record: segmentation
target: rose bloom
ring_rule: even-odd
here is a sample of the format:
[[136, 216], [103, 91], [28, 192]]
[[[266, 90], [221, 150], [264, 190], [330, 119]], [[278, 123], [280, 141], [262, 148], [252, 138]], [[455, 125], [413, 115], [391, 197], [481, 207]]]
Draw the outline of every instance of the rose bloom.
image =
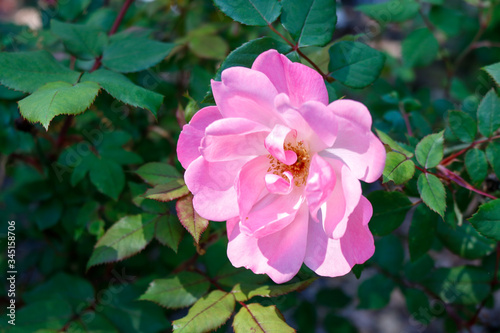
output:
[[368, 226], [372, 213], [372, 205], [362, 194], [360, 181], [373, 182], [380, 177], [384, 167], [386, 154], [383, 145], [371, 131], [372, 119], [366, 107], [358, 102], [344, 99], [328, 104], [328, 93], [321, 75], [305, 65], [294, 63], [273, 49], [258, 56], [251, 68], [234, 67], [223, 70], [220, 82], [212, 80], [211, 85], [216, 105], [202, 108], [183, 129], [180, 135], [177, 148], [178, 158], [185, 170], [185, 182], [194, 196], [193, 205], [199, 215], [213, 221], [227, 221], [228, 247], [228, 258], [234, 266], [247, 268], [258, 274], [266, 274], [277, 283], [289, 281], [299, 270], [303, 262], [319, 275], [333, 277], [347, 274], [355, 264], [362, 264], [374, 254], [374, 240]]

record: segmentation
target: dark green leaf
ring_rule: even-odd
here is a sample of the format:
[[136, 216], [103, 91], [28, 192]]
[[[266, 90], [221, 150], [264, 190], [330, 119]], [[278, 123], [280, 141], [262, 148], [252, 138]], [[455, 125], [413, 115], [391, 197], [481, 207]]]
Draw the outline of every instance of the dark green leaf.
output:
[[418, 179], [418, 190], [424, 203], [432, 210], [438, 213], [442, 218], [446, 209], [446, 194], [444, 186], [439, 179], [435, 176], [431, 174], [426, 174], [422, 173]]
[[443, 144], [444, 140], [443, 137], [444, 131], [434, 134], [428, 135], [419, 142], [416, 147], [416, 157], [421, 166], [427, 169], [435, 167], [439, 164], [443, 157]]
[[148, 183], [152, 185], [156, 185], [167, 184], [176, 179], [182, 178], [181, 174], [172, 166], [165, 163], [155, 162], [145, 164], [135, 171], [137, 174]]
[[282, 24], [286, 28], [297, 43], [299, 47], [308, 46], [323, 46], [331, 41], [337, 19], [336, 14], [336, 2], [333, 0], [308, 0], [302, 1], [282, 0], [283, 12], [281, 19]]
[[390, 235], [380, 238], [375, 241], [375, 251], [374, 255], [369, 261], [375, 263], [384, 270], [393, 274], [398, 274], [402, 266], [404, 258], [404, 250], [400, 240], [395, 236], [393, 235]]
[[351, 298], [345, 294], [343, 290], [339, 288], [332, 288], [334, 289], [328, 287], [320, 290], [316, 295], [316, 299], [315, 304], [332, 308], [337, 309], [342, 309], [348, 306], [351, 301]]
[[378, 274], [362, 282], [358, 289], [358, 297], [360, 301], [358, 308], [361, 309], [378, 309], [382, 308], [388, 304], [390, 300], [391, 293], [395, 286], [393, 281], [386, 277], [382, 275]]
[[486, 154], [488, 161], [490, 164], [493, 170], [499, 179], [500, 179], [500, 142], [490, 142], [487, 147], [486, 150]]
[[115, 98], [126, 104], [146, 109], [152, 112], [156, 118], [159, 109], [163, 102], [163, 96], [159, 94], [139, 86], [135, 84], [122, 74], [103, 69], [100, 69], [91, 73], [85, 73], [82, 77], [81, 81], [93, 81], [99, 83], [103, 89], [104, 89]]
[[246, 332], [263, 333], [281, 332], [285, 333], [289, 332], [291, 333], [296, 331], [286, 323], [282, 315], [277, 308], [273, 305], [265, 307], [257, 303], [253, 303], [241, 308], [234, 318], [233, 327], [235, 333], [248, 333]]
[[496, 199], [480, 206], [478, 212], [472, 216], [469, 220], [476, 230], [482, 235], [489, 238], [495, 239], [496, 241], [500, 241], [500, 199]]
[[448, 124], [451, 131], [460, 141], [464, 142], [469, 143], [473, 142], [476, 136], [477, 132], [477, 125], [475, 120], [470, 116], [466, 113], [462, 111], [449, 111], [448, 116]]
[[496, 130], [500, 127], [500, 99], [494, 89], [491, 89], [483, 98], [480, 103], [477, 111], [478, 123], [479, 132], [483, 135], [487, 137], [491, 137]]
[[439, 44], [431, 31], [426, 28], [422, 28], [413, 31], [406, 37], [402, 44], [402, 56], [404, 64], [409, 67], [418, 67], [430, 65], [436, 58], [438, 54]]
[[173, 322], [174, 332], [190, 333], [207, 332], [211, 331], [219, 327], [227, 321], [234, 311], [235, 300], [232, 294], [219, 290], [214, 290], [211, 293], [197, 301], [190, 309], [186, 316]]
[[158, 279], [151, 282], [148, 289], [140, 298], [142, 300], [149, 300], [168, 308], [180, 308], [189, 306], [193, 304], [209, 290], [210, 283], [206, 278], [199, 274], [192, 272], [180, 272], [180, 273], [165, 279]]
[[461, 266], [450, 268], [440, 268], [435, 271], [426, 279], [424, 284], [432, 291], [438, 295], [443, 301], [447, 303], [469, 305], [474, 305], [479, 303], [489, 295], [490, 291], [490, 283], [492, 278], [489, 272], [485, 271], [478, 267], [466, 266]]
[[386, 158], [386, 163], [383, 172], [383, 184], [389, 181], [393, 181], [397, 185], [405, 183], [413, 177], [415, 170], [415, 165], [413, 161], [406, 158], [406, 156], [397, 152], [388, 152]]
[[330, 61], [328, 67], [331, 76], [346, 86], [353, 88], [363, 88], [374, 82], [380, 74], [385, 62], [385, 55], [378, 51], [360, 42], [342, 41], [334, 44], [329, 50]]
[[91, 60], [101, 55], [104, 47], [106, 46], [108, 39], [106, 33], [99, 29], [86, 25], [65, 23], [55, 20], [51, 20], [51, 31], [60, 38], [62, 39], [67, 50], [74, 55], [82, 59]]
[[408, 211], [413, 206], [407, 196], [399, 192], [374, 191], [367, 196], [373, 206], [373, 216], [369, 225], [370, 229], [375, 235], [382, 236], [389, 234], [401, 225]]
[[62, 17], [68, 21], [72, 21], [82, 14], [86, 8], [91, 4], [91, 0], [73, 0], [69, 1], [57, 1], [57, 13]]
[[121, 219], [113, 225], [97, 243], [87, 265], [87, 269], [95, 265], [111, 262], [120, 261], [129, 257], [143, 250], [152, 239], [155, 231], [155, 216], [150, 214], [143, 214], [141, 215], [127, 216]]
[[414, 261], [429, 251], [435, 238], [436, 229], [440, 219], [438, 215], [430, 210], [427, 206], [420, 204], [415, 210], [413, 215], [408, 237], [408, 242], [411, 261]]
[[279, 16], [281, 12], [281, 3], [277, 0], [214, 0], [215, 5], [223, 12], [234, 20], [249, 25], [264, 26], [273, 23]]
[[485, 152], [476, 148], [475, 148], [468, 151], [465, 156], [465, 165], [468, 173], [472, 181], [477, 184], [483, 182], [487, 176], [488, 172], [488, 164]]
[[356, 327], [347, 319], [339, 316], [332, 312], [327, 315], [324, 320], [323, 326], [327, 333], [357, 333], [358, 331]]
[[90, 167], [89, 174], [91, 182], [93, 183], [100, 192], [109, 196], [115, 200], [117, 200], [125, 185], [125, 176], [122, 167], [113, 161], [103, 158], [96, 158], [94, 162]]
[[469, 224], [465, 223], [459, 226], [453, 228], [446, 223], [439, 223], [437, 230], [440, 241], [452, 252], [466, 259], [479, 259], [491, 253], [495, 248], [496, 242], [482, 236]]
[[74, 86], [65, 82], [60, 81], [48, 83], [37, 90], [29, 96], [19, 101], [19, 105], [20, 111], [23, 117], [32, 122], [40, 122], [47, 130], [51, 121], [55, 116], [63, 114], [68, 114], [72, 115], [80, 113], [88, 109], [96, 97], [100, 89], [99, 85], [94, 82], [87, 82], [79, 83]]
[[163, 215], [156, 218], [155, 234], [155, 238], [162, 244], [168, 246], [177, 253], [178, 246], [184, 234], [184, 230], [178, 220], [178, 219], [171, 215]]
[[113, 42], [104, 50], [102, 60], [103, 65], [114, 71], [125, 73], [141, 71], [153, 66], [162, 61], [170, 52], [174, 48], [174, 44], [170, 43], [165, 43], [143, 38], [128, 38]]
[[192, 202], [193, 196], [189, 195], [184, 197], [177, 200], [176, 205], [176, 209], [180, 222], [193, 237], [196, 243], [198, 243], [201, 236], [208, 226], [208, 221], [202, 217], [194, 210]]
[[431, 310], [428, 297], [425, 293], [418, 289], [414, 289], [404, 288], [403, 291], [404, 295], [409, 314], [415, 319], [421, 322], [426, 325], [429, 324], [432, 319], [432, 317], [428, 315]]
[[35, 302], [25, 306], [18, 310], [15, 317], [15, 324], [9, 332], [17, 332], [21, 333], [28, 332], [34, 332], [40, 329], [51, 329], [59, 331], [63, 328], [66, 323], [71, 319], [72, 315], [71, 306], [65, 301], [60, 299], [56, 300], [53, 299]]
[[55, 199], [50, 199], [52, 200], [46, 201], [41, 203], [36, 212], [35, 220], [40, 230], [44, 230], [49, 228], [55, 225], [60, 220], [62, 213], [63, 209], [63, 205], [59, 200]]
[[486, 66], [481, 69], [485, 70], [496, 83], [496, 84], [500, 86], [500, 62], [487, 66]]
[[384, 24], [392, 22], [402, 22], [408, 20], [412, 18], [417, 14], [420, 7], [420, 4], [415, 1], [411, 0], [392, 0], [385, 2], [376, 4], [362, 5], [355, 8], [362, 12], [366, 15], [380, 23]]
[[407, 261], [404, 268], [404, 272], [407, 279], [411, 282], [421, 282], [427, 275], [432, 274], [431, 271], [434, 267], [434, 262], [428, 254], [425, 254], [419, 258], [415, 262]]

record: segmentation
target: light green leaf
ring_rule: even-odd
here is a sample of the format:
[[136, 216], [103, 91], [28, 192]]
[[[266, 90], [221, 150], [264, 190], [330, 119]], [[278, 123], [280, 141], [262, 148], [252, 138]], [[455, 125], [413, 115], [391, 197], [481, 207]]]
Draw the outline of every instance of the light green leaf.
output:
[[237, 301], [241, 301], [245, 302], [256, 296], [267, 297], [275, 297], [287, 294], [291, 292], [299, 291], [303, 290], [316, 280], [316, 278], [312, 278], [304, 281], [288, 284], [280, 285], [265, 285], [261, 286], [252, 284], [238, 284], [234, 286], [231, 292], [235, 297]]
[[281, 17], [281, 21], [284, 27], [289, 31], [291, 35], [298, 44], [299, 47], [310, 46], [323, 46], [331, 41], [337, 19], [336, 12], [336, 2], [333, 0], [307, 0], [303, 1], [287, 0], [283, 0], [281, 3], [283, 7], [283, 13]]
[[286, 323], [282, 315], [277, 308], [273, 305], [265, 307], [257, 303], [253, 303], [243, 307], [242, 307], [235, 317], [233, 323], [233, 328], [236, 333], [245, 333], [249, 332], [262, 333], [271, 333], [276, 332], [291, 333], [296, 331]]
[[420, 4], [415, 1], [411, 0], [391, 0], [383, 3], [365, 5], [357, 6], [356, 9], [364, 13], [364, 14], [382, 24], [386, 24], [392, 22], [402, 22], [408, 20], [412, 18], [417, 14], [420, 7]]
[[439, 179], [435, 175], [422, 173], [419, 177], [417, 182], [418, 190], [424, 203], [432, 210], [436, 212], [443, 217], [446, 209], [446, 194], [444, 186]]
[[428, 135], [419, 142], [416, 147], [416, 157], [421, 166], [427, 169], [435, 167], [440, 163], [443, 158], [443, 145], [444, 139], [443, 137], [444, 131], [434, 134]]
[[435, 60], [438, 54], [439, 44], [431, 31], [426, 28], [422, 28], [413, 31], [405, 38], [402, 44], [402, 56], [404, 64], [409, 67], [420, 67], [429, 65]]
[[466, 223], [455, 227], [454, 229], [446, 223], [439, 223], [437, 229], [439, 240], [452, 252], [466, 259], [472, 260], [481, 258], [491, 253], [495, 248], [496, 242], [480, 235], [470, 224]]
[[95, 163], [90, 166], [89, 174], [91, 182], [95, 185], [98, 191], [109, 196], [115, 200], [117, 200], [125, 185], [125, 176], [121, 166], [113, 161], [105, 158], [96, 158]]
[[137, 174], [148, 183], [152, 185], [156, 185], [167, 184], [177, 179], [182, 178], [181, 174], [172, 166], [166, 163], [154, 162], [145, 164], [135, 171]]
[[500, 199], [496, 199], [480, 206], [478, 212], [471, 217], [469, 221], [480, 234], [486, 237], [494, 239], [497, 241], [500, 241]]
[[192, 272], [180, 272], [180, 273], [165, 279], [157, 279], [151, 282], [147, 291], [138, 299], [152, 301], [162, 306], [173, 309], [186, 307], [193, 304], [209, 290], [210, 282], [200, 274]]
[[486, 150], [486, 154], [488, 161], [490, 164], [493, 170], [499, 179], [500, 179], [500, 142], [490, 142], [487, 147]]
[[154, 187], [155, 188], [148, 189], [144, 195], [146, 198], [166, 202], [182, 197], [190, 193], [182, 178], [176, 178], [165, 184], [161, 184]]
[[483, 135], [487, 137], [491, 137], [495, 131], [500, 128], [500, 99], [494, 89], [491, 89], [483, 98], [480, 103], [477, 111], [478, 123], [479, 132]]
[[281, 12], [281, 3], [277, 0], [214, 0], [215, 5], [223, 12], [234, 20], [247, 25], [265, 26], [274, 22], [279, 16]]
[[101, 55], [104, 47], [105, 47], [108, 41], [107, 35], [103, 30], [86, 25], [65, 23], [55, 20], [51, 20], [51, 32], [62, 39], [67, 50], [74, 55], [82, 59], [89, 60], [93, 59]]
[[375, 235], [382, 236], [389, 234], [401, 225], [408, 211], [413, 206], [407, 196], [399, 192], [374, 191], [367, 196], [373, 207], [373, 215], [369, 225], [370, 229]]
[[360, 42], [345, 41], [341, 41], [336, 43], [329, 48], [330, 62], [328, 68], [331, 76], [346, 86], [353, 88], [363, 88], [373, 83], [378, 78], [385, 63], [385, 55], [378, 51]]
[[152, 239], [154, 235], [155, 221], [155, 215], [149, 214], [143, 214], [141, 215], [127, 216], [121, 219], [112, 226], [96, 244], [93, 252], [87, 264], [87, 269], [93, 266], [104, 263], [120, 261], [129, 257], [143, 250]]
[[408, 242], [411, 261], [415, 261], [430, 250], [436, 234], [436, 229], [440, 219], [438, 215], [430, 210], [427, 206], [420, 204], [414, 212], [411, 223], [408, 236]]
[[219, 290], [214, 290], [211, 293], [197, 301], [190, 309], [186, 316], [173, 322], [174, 332], [183, 333], [198, 333], [209, 332], [219, 327], [227, 321], [234, 311], [235, 300], [232, 294]]
[[178, 246], [184, 234], [184, 230], [178, 220], [175, 216], [169, 215], [161, 215], [156, 219], [155, 232], [155, 238], [162, 244], [168, 246], [177, 253]]
[[176, 205], [176, 209], [179, 219], [181, 223], [184, 227], [193, 237], [196, 243], [198, 243], [201, 236], [208, 226], [208, 221], [202, 217], [194, 210], [192, 202], [193, 197], [192, 195], [188, 195], [177, 200]]
[[386, 158], [386, 162], [383, 173], [383, 183], [390, 181], [392, 181], [396, 184], [402, 184], [406, 182], [412, 178], [414, 174], [415, 170], [415, 166], [414, 162], [410, 160], [405, 156], [397, 152], [388, 152]]
[[398, 143], [391, 138], [385, 133], [377, 129], [376, 130], [377, 135], [382, 142], [383, 144], [388, 146], [394, 151], [402, 154], [409, 158], [412, 158], [414, 154], [410, 151], [404, 148]]
[[129, 38], [113, 42], [104, 50], [102, 60], [103, 65], [114, 71], [125, 73], [141, 71], [153, 66], [162, 61], [171, 51], [174, 47], [174, 44], [170, 43], [165, 43], [143, 38]]
[[197, 57], [202, 58], [220, 60], [224, 60], [229, 52], [229, 46], [225, 39], [219, 36], [215, 35], [206, 35], [202, 36], [194, 36], [189, 39], [188, 45], [190, 49]]
[[487, 66], [486, 66], [481, 69], [485, 70], [496, 83], [496, 84], [500, 86], [500, 62]]
[[468, 151], [465, 156], [465, 165], [468, 173], [471, 179], [474, 183], [478, 184], [484, 181], [487, 176], [488, 172], [488, 164], [485, 152], [476, 148], [475, 148]]
[[126, 104], [146, 109], [152, 112], [156, 118], [157, 113], [163, 102], [164, 97], [160, 94], [144, 88], [135, 84], [124, 75], [104, 69], [100, 69], [91, 73], [85, 73], [82, 77], [81, 81], [93, 81], [99, 83], [103, 89], [107, 91], [110, 95]]
[[74, 84], [78, 81], [80, 74], [58, 63], [50, 53], [46, 51], [37, 51], [33, 52], [22, 52], [14, 53], [0, 52], [0, 83], [12, 89], [31, 93], [50, 82], [61, 81]]
[[70, 114], [72, 115], [80, 113], [88, 109], [95, 99], [100, 89], [99, 85], [94, 82], [85, 82], [79, 83], [74, 86], [66, 82], [59, 81], [48, 83], [37, 90], [34, 93], [18, 102], [21, 114], [28, 120], [32, 122], [40, 122], [47, 130], [51, 121], [55, 116], [63, 114]]
[[462, 111], [448, 111], [448, 124], [449, 128], [454, 135], [461, 141], [467, 143], [473, 142], [476, 136], [477, 132], [477, 125], [475, 120], [470, 116], [466, 113]]

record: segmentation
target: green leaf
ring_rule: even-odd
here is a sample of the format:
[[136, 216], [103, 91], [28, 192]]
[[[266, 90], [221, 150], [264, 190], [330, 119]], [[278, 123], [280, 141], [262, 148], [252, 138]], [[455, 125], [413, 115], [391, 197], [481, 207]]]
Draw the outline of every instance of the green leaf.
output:
[[167, 184], [177, 179], [182, 178], [181, 174], [172, 166], [166, 163], [155, 162], [151, 162], [144, 165], [135, 171], [143, 180], [152, 185], [156, 185]]
[[378, 274], [362, 282], [358, 289], [358, 296], [360, 301], [358, 307], [360, 309], [379, 309], [384, 307], [388, 304], [390, 300], [390, 296], [395, 286], [393, 281], [386, 277], [380, 274]]
[[192, 305], [208, 291], [210, 286], [210, 282], [200, 274], [192, 272], [180, 272], [180, 273], [165, 279], [157, 279], [151, 282], [147, 291], [138, 299], [152, 301], [164, 307], [173, 309], [186, 307]]
[[55, 116], [63, 114], [70, 114], [72, 115], [80, 113], [88, 109], [96, 97], [100, 89], [99, 85], [94, 82], [87, 82], [79, 83], [73, 86], [69, 83], [59, 81], [48, 83], [37, 90], [34, 93], [18, 102], [21, 113], [23, 117], [32, 122], [40, 122], [47, 130], [51, 121]]
[[73, 0], [69, 1], [57, 1], [57, 11], [56, 13], [68, 21], [72, 21], [82, 14], [86, 8], [91, 4], [91, 0]]
[[408, 242], [411, 261], [415, 261], [430, 250], [434, 240], [438, 223], [440, 219], [438, 215], [430, 210], [427, 206], [420, 204], [414, 212], [411, 223], [408, 236]]
[[383, 3], [365, 5], [357, 6], [356, 9], [364, 13], [364, 14], [382, 24], [393, 22], [402, 22], [410, 19], [414, 17], [418, 12], [420, 5], [416, 1], [410, 0], [391, 0]]
[[374, 235], [381, 236], [387, 235], [399, 227], [403, 221], [408, 211], [413, 205], [405, 194], [398, 192], [374, 191], [367, 196], [373, 207], [373, 215], [369, 225], [370, 229]]
[[182, 197], [190, 193], [182, 178], [177, 178], [179, 179], [174, 179], [168, 183], [155, 186], [154, 188], [148, 189], [144, 195], [147, 198], [156, 200], [166, 202]]
[[471, 217], [469, 221], [480, 234], [486, 237], [491, 238], [497, 241], [500, 241], [500, 199], [496, 199], [484, 204], [480, 206], [478, 212]]
[[474, 260], [475, 259], [479, 259], [491, 253], [495, 248], [496, 242], [480, 235], [470, 224], [466, 223], [463, 224], [454, 228], [446, 223], [438, 223], [437, 234], [440, 241], [452, 252], [466, 259]]
[[482, 183], [488, 175], [488, 164], [485, 152], [476, 148], [475, 148], [468, 151], [465, 156], [465, 165], [468, 173], [472, 181], [477, 184]]
[[448, 124], [449, 128], [454, 135], [461, 141], [467, 143], [473, 142], [476, 136], [477, 132], [477, 125], [475, 120], [470, 116], [466, 113], [462, 111], [448, 111]]
[[307, 0], [303, 1], [287, 0], [283, 0], [281, 3], [283, 7], [283, 13], [281, 17], [281, 22], [298, 44], [299, 47], [310, 46], [323, 46], [331, 41], [337, 19], [336, 12], [336, 1], [332, 0]]
[[438, 213], [442, 218], [446, 209], [446, 194], [444, 186], [439, 179], [435, 176], [431, 174], [426, 174], [422, 173], [419, 177], [417, 182], [418, 190], [424, 203], [432, 210]]
[[[425, 325], [429, 324], [433, 318], [426, 314], [430, 313], [431, 309], [428, 297], [425, 293], [418, 289], [413, 289], [405, 288], [402, 290], [405, 297], [406, 305], [409, 313], [413, 319], [421, 322]], [[423, 312], [426, 315], [422, 315]]]
[[208, 226], [208, 221], [202, 217], [194, 210], [192, 200], [193, 199], [192, 194], [184, 197], [177, 200], [176, 205], [176, 209], [179, 219], [181, 223], [184, 227], [193, 237], [196, 243], [200, 243], [199, 242], [201, 236]]
[[413, 31], [406, 37], [402, 44], [402, 58], [405, 65], [409, 67], [420, 67], [429, 65], [434, 62], [438, 54], [439, 44], [431, 31], [426, 28], [422, 28]]
[[491, 137], [495, 131], [499, 129], [500, 125], [500, 99], [494, 89], [491, 89], [483, 98], [480, 103], [477, 111], [478, 123], [479, 132], [483, 135], [487, 137]]
[[125, 73], [141, 71], [153, 66], [162, 61], [171, 51], [174, 47], [174, 44], [170, 43], [165, 43], [143, 38], [128, 38], [122, 40], [114, 41], [104, 50], [102, 60], [103, 65], [114, 71]]
[[156, 218], [155, 233], [155, 238], [162, 244], [168, 246], [177, 253], [178, 247], [184, 233], [184, 230], [178, 220], [174, 216], [170, 215], [163, 215]]
[[490, 164], [493, 170], [499, 179], [500, 179], [500, 143], [498, 142], [490, 142], [487, 147], [486, 150], [486, 154], [488, 161]]
[[281, 12], [281, 3], [277, 0], [214, 0], [215, 5], [223, 12], [234, 20], [247, 25], [265, 26], [274, 22], [279, 16]]
[[231, 67], [240, 66], [250, 68], [257, 57], [266, 50], [275, 49], [280, 53], [288, 53], [292, 48], [288, 45], [269, 37], [262, 37], [243, 44], [239, 47], [230, 53], [221, 65], [214, 79], [220, 81], [222, 71]]
[[125, 185], [125, 176], [122, 167], [113, 161], [105, 158], [96, 158], [94, 163], [90, 167], [89, 174], [91, 182], [95, 185], [98, 191], [109, 196], [115, 200], [117, 200]]
[[[87, 311], [82, 315], [82, 319], [73, 321], [68, 327], [67, 332], [75, 332], [98, 333], [120, 333], [113, 324], [101, 314], [95, 311]], [[88, 318], [93, 320], [85, 320]], [[38, 331], [35, 333], [43, 333]]]
[[485, 70], [496, 83], [496, 84], [500, 86], [500, 62], [487, 66], [486, 66], [481, 69]]
[[351, 297], [347, 296], [341, 288], [335, 288], [327, 287], [320, 290], [316, 295], [315, 304], [328, 307], [334, 309], [342, 309], [348, 306], [351, 301]]
[[104, 69], [100, 69], [91, 73], [85, 73], [82, 77], [81, 81], [93, 81], [99, 83], [103, 89], [107, 91], [110, 95], [126, 104], [146, 109], [152, 112], [156, 118], [157, 113], [163, 102], [163, 96], [157, 93], [144, 88], [135, 84], [124, 75]]
[[415, 164], [405, 156], [397, 152], [389, 152], [386, 156], [386, 163], [383, 172], [383, 184], [389, 181], [393, 181], [397, 185], [405, 183], [413, 177], [415, 170]]
[[299, 291], [303, 290], [316, 280], [316, 278], [309, 279], [295, 283], [280, 285], [268, 285], [260, 286], [252, 284], [240, 284], [235, 285], [231, 292], [235, 296], [235, 300], [245, 302], [256, 296], [267, 297], [275, 297], [287, 294], [291, 292]]
[[466, 18], [463, 13], [463, 12], [450, 7], [442, 6], [432, 6], [429, 13], [429, 21], [437, 28], [445, 33], [447, 37], [456, 36], [461, 32], [465, 24]]
[[120, 261], [129, 257], [143, 250], [152, 239], [154, 235], [155, 227], [155, 216], [151, 214], [143, 214], [141, 215], [127, 216], [121, 219], [112, 226], [96, 244], [93, 252], [87, 264], [87, 269], [93, 266], [104, 263]]
[[202, 58], [218, 60], [224, 60], [226, 57], [229, 50], [229, 46], [225, 39], [219, 36], [215, 35], [205, 35], [203, 36], [194, 36], [189, 39], [188, 45], [190, 49], [197, 57]]
[[443, 158], [443, 145], [444, 139], [443, 137], [444, 131], [434, 134], [428, 135], [419, 142], [416, 147], [416, 157], [421, 166], [427, 169], [432, 168], [437, 166]]
[[328, 68], [331, 76], [346, 86], [353, 88], [363, 88], [371, 84], [377, 79], [381, 72], [385, 62], [385, 55], [378, 51], [360, 42], [344, 41], [340, 41], [331, 46], [329, 50], [330, 61]]
[[80, 312], [94, 301], [94, 289], [90, 283], [80, 277], [69, 275], [65, 273], [59, 272], [48, 281], [38, 286], [34, 289], [23, 294], [24, 301], [28, 303], [33, 303], [39, 301], [61, 299], [69, 303], [75, 314]]
[[15, 320], [15, 324], [10, 331], [14, 333], [34, 332], [40, 329], [51, 329], [59, 331], [63, 328], [66, 323], [71, 319], [72, 315], [71, 306], [63, 300], [58, 300], [49, 299], [32, 303], [17, 310]]
[[77, 82], [80, 76], [80, 73], [73, 71], [58, 63], [50, 53], [46, 51], [37, 51], [33, 52], [22, 52], [14, 53], [0, 52], [0, 83], [12, 89], [31, 93], [50, 82], [58, 81], [62, 81], [73, 84]]
[[347, 319], [340, 316], [332, 312], [324, 318], [323, 326], [327, 333], [358, 333], [358, 331], [354, 325]]
[[51, 20], [51, 32], [62, 39], [67, 50], [72, 54], [82, 59], [91, 60], [101, 55], [104, 47], [105, 47], [108, 41], [107, 34], [101, 30], [90, 26], [85, 25], [65, 23], [55, 20]]
[[49, 228], [57, 224], [61, 217], [63, 209], [63, 206], [59, 200], [55, 199], [53, 199], [40, 203], [40, 205], [36, 211], [35, 220], [39, 229], [44, 230]]
[[414, 154], [403, 147], [398, 143], [391, 138], [385, 133], [376, 129], [375, 129], [378, 136], [384, 145], [388, 146], [394, 151], [402, 154], [409, 158], [412, 158]]
[[211, 331], [219, 327], [227, 321], [233, 312], [235, 304], [235, 300], [232, 294], [219, 290], [214, 290], [209, 294], [196, 302], [190, 309], [186, 316], [173, 322], [174, 332], [185, 333], [198, 333]]
[[380, 238], [375, 241], [375, 252], [373, 256], [369, 261], [374, 263], [384, 270], [393, 274], [398, 274], [401, 269], [404, 259], [404, 250], [400, 240], [394, 235], [387, 235], [387, 236]]
[[235, 333], [245, 333], [249, 332], [262, 333], [282, 332], [285, 333], [289, 332], [291, 333], [296, 331], [286, 323], [282, 315], [277, 308], [273, 305], [265, 307], [257, 303], [253, 303], [241, 308], [239, 312], [234, 316], [233, 327]]
[[443, 301], [447, 303], [467, 305], [474, 305], [478, 304], [488, 296], [491, 288], [490, 285], [492, 278], [490, 273], [478, 267], [466, 266], [461, 266], [450, 268], [440, 268], [436, 270], [424, 281], [424, 285], [428, 287], [433, 292], [438, 295]]

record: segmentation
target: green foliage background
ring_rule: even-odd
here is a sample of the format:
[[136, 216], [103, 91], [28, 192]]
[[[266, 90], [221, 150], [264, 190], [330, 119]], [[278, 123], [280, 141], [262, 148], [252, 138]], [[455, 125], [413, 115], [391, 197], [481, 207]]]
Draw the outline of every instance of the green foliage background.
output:
[[[155, 1], [81, 0], [47, 0], [25, 5], [37, 7], [42, 25], [36, 29], [5, 22], [0, 23], [0, 227], [2, 292], [0, 327], [10, 332], [229, 332], [335, 332], [386, 331], [376, 317], [389, 311], [396, 314], [407, 331], [499, 331], [497, 295], [500, 252], [500, 96], [500, 6], [496, 0], [396, 0], [353, 8], [331, 0], [159, 0]], [[202, 106], [214, 104], [209, 85], [211, 79], [219, 80], [221, 70], [233, 66], [250, 66], [258, 54], [272, 48], [315, 69], [325, 78], [331, 101], [344, 97], [361, 101], [368, 106], [374, 119], [374, 129], [388, 151], [384, 175], [376, 184], [363, 187], [375, 210], [369, 226], [376, 238], [376, 253], [366, 264], [356, 266], [347, 277], [333, 279], [319, 278], [305, 266], [289, 284], [275, 285], [267, 277], [231, 267], [226, 255], [227, 240], [224, 223], [210, 223], [195, 213], [174, 151], [181, 128]], [[16, 270], [16, 326], [8, 324], [8, 270]], [[8, 221], [15, 221], [15, 255], [7, 250], [13, 241]], [[363, 312], [373, 321], [369, 328], [354, 319]]]

